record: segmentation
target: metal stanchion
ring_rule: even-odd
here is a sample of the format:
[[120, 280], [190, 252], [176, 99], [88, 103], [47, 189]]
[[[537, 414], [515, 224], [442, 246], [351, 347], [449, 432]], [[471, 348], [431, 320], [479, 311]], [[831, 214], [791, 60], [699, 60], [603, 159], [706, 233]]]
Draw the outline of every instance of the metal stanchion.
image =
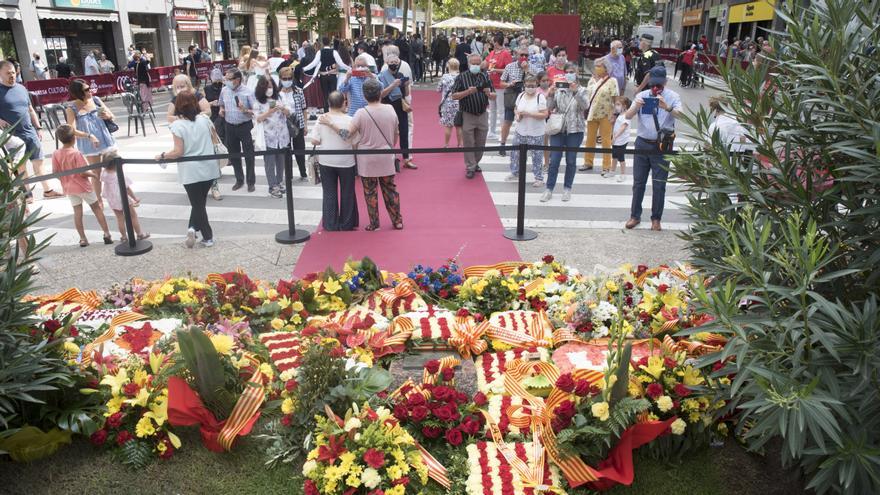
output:
[[518, 150], [519, 154], [519, 162], [517, 210], [517, 224], [516, 229], [506, 229], [504, 232], [504, 237], [511, 240], [520, 241], [528, 241], [537, 238], [537, 233], [531, 230], [524, 229], [525, 203], [526, 177], [526, 170], [529, 146], [521, 143]]
[[119, 244], [115, 246], [115, 254], [121, 256], [136, 256], [151, 251], [153, 247], [152, 243], [147, 240], [138, 240], [134, 231], [131, 214], [124, 174], [123, 160], [117, 157], [113, 159], [116, 170], [120, 195], [122, 202], [122, 207], [128, 242]]
[[310, 233], [305, 230], [296, 228], [294, 211], [292, 179], [293, 169], [293, 155], [289, 150], [284, 156], [285, 181], [287, 205], [288, 229], [277, 233], [275, 237], [276, 242], [283, 244], [293, 244], [305, 242], [310, 239]]

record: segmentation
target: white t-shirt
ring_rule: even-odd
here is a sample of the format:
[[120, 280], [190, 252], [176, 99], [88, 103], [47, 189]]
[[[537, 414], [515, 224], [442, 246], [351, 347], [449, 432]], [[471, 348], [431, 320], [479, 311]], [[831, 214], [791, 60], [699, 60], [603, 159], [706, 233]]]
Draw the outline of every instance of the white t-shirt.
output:
[[622, 129], [621, 135], [614, 139], [613, 144], [615, 146], [626, 146], [629, 141], [631, 125], [631, 119], [626, 119], [625, 111], [618, 115], [613, 128], [613, 136], [617, 136]]
[[272, 57], [268, 59], [268, 60], [270, 72], [274, 73], [278, 71], [277, 70], [278, 66], [285, 60], [281, 57]]
[[729, 115], [723, 114], [717, 116], [708, 129], [710, 140], [717, 128], [720, 139], [722, 143], [729, 146], [732, 152], [741, 152], [750, 150], [755, 148], [753, 144], [744, 139], [747, 133], [746, 129], [737, 121]]
[[[517, 124], [516, 133], [523, 136], [543, 136], [545, 132], [546, 123], [545, 119], [525, 116]], [[546, 96], [536, 93], [534, 97], [529, 97], [523, 93], [517, 98], [516, 110], [520, 112], [526, 112], [531, 113], [545, 111], [547, 108]]]
[[[358, 134], [350, 136], [348, 140], [344, 140], [328, 126], [318, 123], [312, 127], [312, 129], [306, 139], [306, 146], [309, 150], [313, 145], [319, 150], [335, 150], [352, 149], [354, 143], [358, 141]], [[352, 167], [356, 165], [354, 155], [319, 155], [318, 158], [320, 164], [324, 166], [342, 168]], [[350, 127], [352, 118], [346, 114], [338, 114], [331, 112], [330, 117], [337, 128], [346, 129]], [[313, 143], [313, 139], [319, 142], [317, 146]]]

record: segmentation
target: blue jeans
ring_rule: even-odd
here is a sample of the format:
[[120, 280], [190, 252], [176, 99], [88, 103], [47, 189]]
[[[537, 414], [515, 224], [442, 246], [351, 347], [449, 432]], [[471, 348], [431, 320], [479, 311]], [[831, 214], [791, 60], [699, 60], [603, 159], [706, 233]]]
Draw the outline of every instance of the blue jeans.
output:
[[[577, 132], [575, 133], [560, 133], [550, 136], [549, 146], [561, 146], [575, 148], [580, 146], [583, 140], [584, 132]], [[548, 173], [546, 183], [547, 190], [553, 191], [556, 183], [560, 164], [562, 159], [562, 151], [553, 151], [551, 153]], [[565, 154], [566, 163], [564, 177], [564, 189], [571, 190], [576, 172], [576, 167], [577, 151], [567, 151]]]
[[[633, 195], [631, 209], [631, 217], [640, 221], [642, 212], [642, 202], [645, 192], [649, 172], [652, 177], [652, 208], [651, 220], [661, 220], [664, 208], [666, 185], [669, 173], [668, 167], [669, 163], [662, 155], [636, 155], [633, 160]], [[648, 142], [639, 137], [635, 142], [635, 150], [657, 150], [656, 144]]]

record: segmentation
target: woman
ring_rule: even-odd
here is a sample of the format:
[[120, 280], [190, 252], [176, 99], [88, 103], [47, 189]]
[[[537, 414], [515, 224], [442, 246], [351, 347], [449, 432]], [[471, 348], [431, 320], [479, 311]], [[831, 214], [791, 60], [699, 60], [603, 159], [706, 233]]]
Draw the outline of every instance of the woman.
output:
[[457, 59], [452, 58], [447, 61], [446, 66], [447, 70], [440, 79], [438, 86], [438, 90], [441, 94], [440, 115], [440, 123], [444, 128], [444, 147], [448, 148], [453, 128], [455, 129], [456, 137], [456, 146], [461, 147], [462, 143], [461, 128], [455, 125], [455, 118], [459, 109], [459, 101], [455, 100], [450, 97], [455, 80], [459, 73], [459, 63]]
[[254, 50], [251, 53], [251, 58], [248, 64], [250, 77], [248, 77], [246, 85], [248, 88], [255, 91], [260, 79], [267, 78], [269, 77], [269, 64], [265, 55]]
[[[99, 97], [93, 95], [92, 89], [88, 83], [81, 79], [74, 79], [69, 85], [70, 103], [65, 109], [66, 123], [71, 126], [77, 139], [77, 147], [84, 156], [89, 164], [100, 163], [103, 154], [116, 150], [116, 144], [115, 140], [107, 128], [106, 121], [113, 121], [114, 115]], [[101, 201], [101, 181], [93, 177], [92, 182], [94, 193]]]
[[[305, 150], [306, 123], [308, 119], [306, 102], [302, 89], [295, 84], [293, 69], [286, 67], [279, 72], [279, 76], [281, 85], [280, 100], [286, 109], [285, 114], [288, 124], [288, 130], [292, 127], [291, 120], [295, 121], [295, 126], [298, 130], [291, 137], [294, 150]], [[295, 155], [299, 170], [301, 182], [308, 180], [305, 164], [306, 159], [305, 155]], [[281, 188], [282, 193], [286, 192], [286, 187], [282, 182]]]
[[151, 80], [149, 72], [150, 68], [150, 60], [139, 52], [134, 52], [134, 68], [139, 90], [140, 99], [144, 105], [144, 111], [149, 105], [149, 109], [152, 113], [152, 105], [153, 99], [151, 85]]
[[347, 98], [348, 106], [348, 115], [353, 117], [356, 112], [367, 104], [363, 96], [363, 83], [368, 79], [377, 77], [369, 70], [368, 59], [364, 53], [355, 58], [352, 73], [348, 73], [340, 79], [342, 83], [339, 91]]
[[[290, 145], [290, 137], [287, 124], [288, 109], [280, 101], [280, 95], [272, 77], [261, 77], [256, 87], [255, 95], [256, 103], [254, 107], [255, 132], [263, 132], [262, 143], [266, 151], [289, 149]], [[272, 197], [279, 198], [284, 197], [280, 187], [284, 180], [284, 155], [280, 153], [264, 155], [264, 164], [269, 191]]]
[[382, 93], [382, 102], [392, 107], [396, 114], [399, 127], [400, 147], [402, 151], [404, 168], [414, 169], [418, 168], [412, 161], [408, 152], [409, 146], [409, 105], [406, 100], [410, 93], [410, 81], [400, 71], [400, 60], [397, 55], [389, 54], [386, 58], [387, 68], [380, 73], [378, 77], [379, 82], [384, 86]]
[[[546, 97], [537, 92], [538, 81], [534, 75], [529, 74], [524, 77], [524, 92], [517, 97], [514, 110], [515, 118], [517, 124], [512, 145], [516, 147], [520, 144], [525, 144], [541, 146], [544, 141], [546, 120], [548, 116]], [[532, 171], [534, 178], [532, 187], [543, 187], [543, 152], [539, 150], [532, 150]], [[506, 180], [511, 181], [518, 181], [519, 150], [515, 147], [510, 156], [510, 169], [511, 173]]]
[[[381, 103], [382, 84], [373, 78], [364, 82], [363, 92], [368, 104], [357, 112], [348, 128], [338, 127], [328, 113], [319, 117], [319, 123], [328, 126], [342, 138], [347, 139], [356, 134], [360, 134], [358, 149], [393, 149], [399, 130], [397, 116], [393, 108]], [[399, 196], [394, 181], [395, 170], [394, 165], [394, 156], [390, 154], [362, 155], [357, 159], [358, 175], [361, 177], [370, 223], [364, 230], [373, 231], [379, 229], [378, 202], [377, 188], [381, 187], [387, 211], [393, 223], [393, 228], [399, 230], [404, 228], [400, 208]]]
[[[358, 211], [355, 192], [356, 164], [354, 155], [335, 155], [323, 156], [319, 154], [321, 181], [323, 193], [322, 220], [323, 228], [328, 231], [340, 231], [355, 230], [358, 225]], [[349, 135], [345, 140], [329, 126], [319, 123], [312, 130], [309, 136], [311, 144], [321, 150], [331, 150], [352, 149], [357, 140], [357, 135]], [[353, 118], [345, 112], [343, 95], [339, 92], [332, 92], [328, 98], [330, 111], [328, 117], [336, 129], [349, 129]]]
[[749, 153], [753, 147], [748, 141], [746, 128], [733, 117], [725, 112], [723, 105], [726, 103], [723, 97], [714, 96], [709, 99], [709, 108], [714, 119], [708, 128], [708, 136], [710, 141], [716, 132], [719, 134], [719, 139], [721, 143], [729, 148], [731, 153]]
[[246, 72], [252, 49], [249, 45], [243, 45], [240, 49], [240, 53], [238, 61], [238, 68], [242, 73]]
[[107, 58], [106, 54], [102, 53], [100, 58], [99, 65], [99, 70], [101, 74], [108, 74], [112, 73], [115, 69], [115, 65], [109, 60]]
[[[170, 128], [174, 141], [173, 150], [162, 153], [155, 158], [160, 161], [173, 160], [183, 157], [210, 155], [214, 155], [214, 144], [219, 141], [208, 116], [200, 111], [199, 102], [194, 92], [185, 89], [177, 95], [175, 105], [175, 114], [180, 117], [170, 124]], [[201, 246], [212, 247], [214, 243], [213, 232], [208, 219], [206, 207], [208, 193], [213, 183], [220, 176], [216, 160], [180, 162], [177, 167], [179, 179], [185, 189], [191, 205], [191, 209], [185, 246], [192, 249], [196, 240], [196, 233], [200, 232], [202, 237]]]
[[180, 118], [176, 112], [176, 97], [182, 92], [187, 91], [193, 93], [197, 100], [200, 113], [211, 116], [211, 105], [200, 91], [194, 89], [190, 77], [184, 74], [179, 74], [172, 79], [172, 99], [168, 106], [166, 119], [169, 124]]
[[[610, 153], [603, 153], [602, 160], [602, 176], [605, 177], [611, 170], [612, 158], [610, 154], [613, 121], [614, 99], [619, 95], [617, 82], [610, 76], [612, 68], [610, 60], [606, 57], [601, 57], [595, 61], [593, 75], [587, 86], [587, 93], [590, 99], [587, 120], [587, 128], [586, 147], [591, 148], [596, 146], [597, 130], [602, 140], [601, 147], [607, 149]], [[584, 165], [580, 170], [584, 171], [593, 169], [594, 152], [586, 152], [584, 156]]]
[[[345, 65], [352, 68], [353, 62], [351, 44], [351, 42], [346, 39], [341, 43], [341, 47], [338, 51], [340, 58]], [[337, 91], [339, 91], [345, 79], [345, 76], [348, 72], [347, 68], [340, 65], [337, 69], [338, 73], [337, 80]]]
[[[547, 105], [550, 112], [562, 115], [563, 122], [561, 131], [550, 136], [550, 146], [578, 147], [583, 140], [585, 126], [583, 116], [589, 105], [589, 97], [586, 89], [578, 84], [577, 73], [577, 65], [568, 62], [565, 67], [565, 75], [563, 81], [569, 84], [569, 88], [556, 88], [554, 83], [547, 91]], [[551, 200], [555, 186], [562, 157], [562, 151], [552, 151], [546, 185], [546, 190], [540, 199], [541, 203]], [[571, 190], [576, 172], [577, 151], [565, 151], [566, 163], [564, 177], [564, 190], [562, 200], [569, 201], [571, 197]]]

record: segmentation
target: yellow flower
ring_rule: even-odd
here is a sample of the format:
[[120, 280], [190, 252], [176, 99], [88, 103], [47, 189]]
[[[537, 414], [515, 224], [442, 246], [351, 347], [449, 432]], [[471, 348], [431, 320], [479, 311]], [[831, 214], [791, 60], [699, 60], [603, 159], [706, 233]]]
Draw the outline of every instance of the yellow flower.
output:
[[103, 385], [109, 385], [111, 388], [111, 393], [114, 395], [118, 395], [122, 386], [129, 383], [129, 377], [125, 368], [120, 367], [116, 375], [106, 374], [100, 382]]
[[346, 485], [353, 488], [356, 488], [360, 486], [361, 482], [359, 475], [352, 473], [346, 479]]
[[688, 386], [697, 386], [702, 384], [704, 380], [699, 371], [689, 365], [683, 370], [678, 372], [678, 375], [683, 377], [683, 383]]
[[344, 431], [349, 432], [355, 429], [360, 428], [362, 424], [360, 420], [356, 417], [352, 417], [347, 420], [344, 425]]
[[231, 336], [223, 334], [216, 334], [209, 337], [215, 349], [219, 354], [224, 355], [230, 355], [232, 351], [234, 344], [234, 340]]
[[108, 417], [113, 414], [120, 411], [121, 407], [124, 402], [125, 398], [121, 396], [117, 396], [110, 399], [106, 404], [107, 410], [104, 415]]
[[78, 346], [74, 343], [70, 341], [64, 341], [63, 346], [64, 350], [69, 354], [75, 356], [79, 354], [80, 350], [79, 346]]
[[293, 399], [289, 398], [285, 398], [281, 405], [281, 410], [283, 414], [290, 414], [294, 412], [295, 406]]
[[274, 318], [271, 322], [271, 326], [274, 330], [279, 331], [284, 325], [284, 321], [279, 318]]
[[307, 476], [317, 468], [317, 463], [314, 459], [310, 459], [303, 464], [302, 471], [303, 476]]
[[610, 292], [618, 292], [619, 288], [616, 283], [612, 280], [608, 280], [605, 285], [605, 288]]
[[682, 435], [686, 428], [686, 423], [681, 418], [677, 418], [670, 426], [671, 430], [674, 435]]
[[340, 283], [334, 279], [331, 278], [324, 283], [323, 291], [329, 294], [334, 294], [343, 288]]
[[395, 485], [395, 486], [391, 488], [384, 491], [385, 495], [404, 495], [405, 491], [405, 486], [403, 485]]
[[277, 290], [273, 288], [274, 289], [269, 289], [269, 290], [267, 294], [269, 299], [273, 300], [277, 298], [278, 296], [278, 294]]
[[664, 361], [662, 357], [657, 356], [653, 356], [648, 358], [648, 366], [642, 365], [639, 368], [651, 375], [656, 379], [659, 379], [664, 370]]
[[136, 428], [136, 433], [137, 437], [142, 438], [153, 435], [156, 431], [150, 418], [145, 416], [138, 421]]
[[667, 395], [663, 395], [656, 400], [658, 408], [661, 412], [666, 412], [673, 408], [673, 402], [671, 398]]
[[164, 454], [167, 449], [167, 446], [165, 442], [159, 442], [156, 446], [157, 449], [160, 454]]
[[300, 312], [304, 310], [304, 306], [302, 302], [300, 301], [294, 301], [291, 305], [291, 309], [295, 312]]
[[137, 395], [133, 398], [124, 401], [129, 404], [137, 406], [146, 407], [150, 394], [146, 387], [141, 387], [138, 391]]
[[610, 417], [609, 409], [609, 405], [606, 401], [592, 404], [591, 409], [592, 415], [597, 418], [601, 421], [605, 421]]
[[260, 372], [270, 379], [274, 377], [274, 372], [271, 366], [267, 363], [262, 363], [259, 368]]

